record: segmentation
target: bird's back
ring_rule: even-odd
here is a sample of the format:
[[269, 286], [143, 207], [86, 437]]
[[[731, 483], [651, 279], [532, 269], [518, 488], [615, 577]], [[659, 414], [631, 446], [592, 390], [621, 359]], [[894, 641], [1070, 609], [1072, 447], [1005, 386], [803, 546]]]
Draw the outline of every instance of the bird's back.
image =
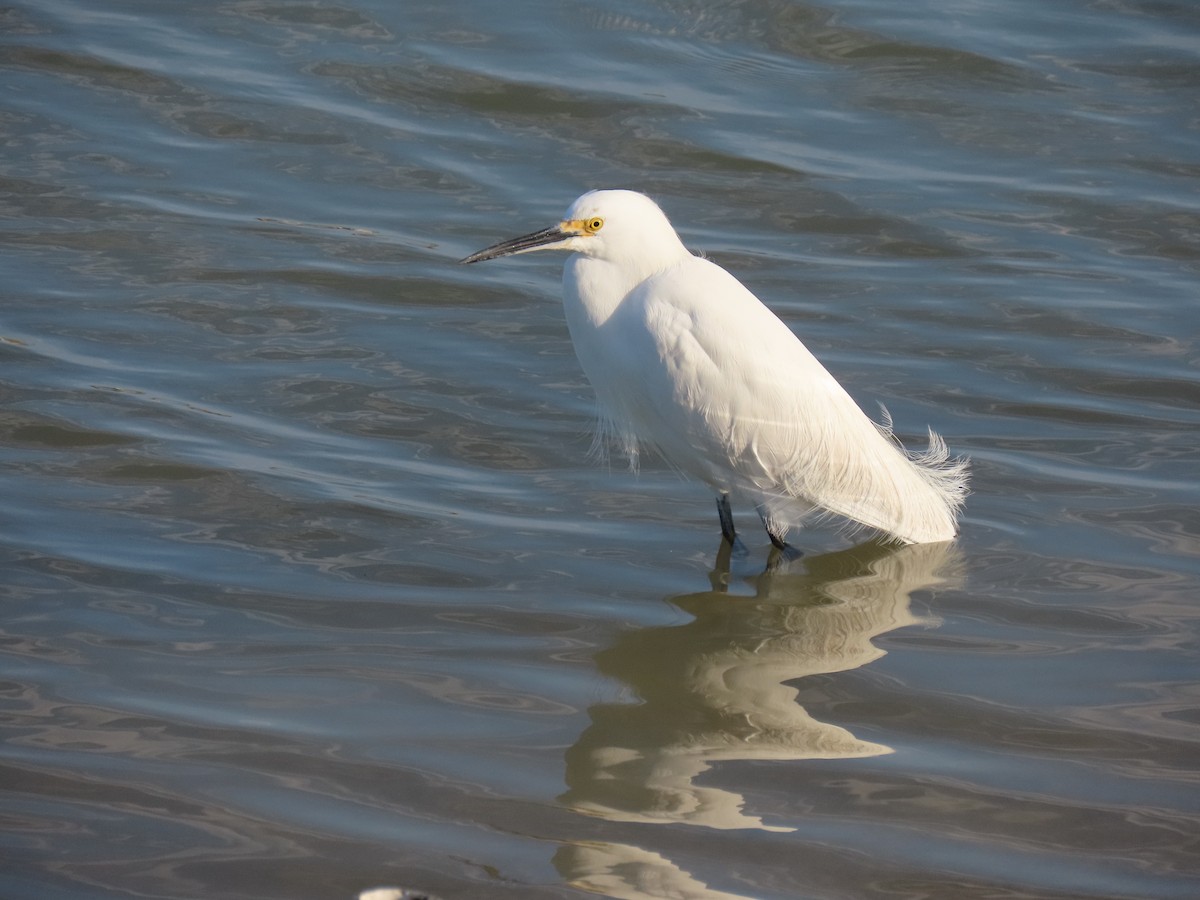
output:
[[618, 426], [657, 448], [668, 461], [721, 491], [748, 492], [780, 525], [797, 524], [802, 511], [813, 506], [909, 542], [948, 540], [955, 535], [955, 513], [965, 493], [965, 464], [950, 460], [943, 443], [931, 432], [930, 450], [916, 458], [905, 453], [886, 430], [871, 421], [832, 376], [777, 317], [723, 268], [697, 257], [690, 257], [636, 286], [595, 334], [608, 384], [598, 392]]

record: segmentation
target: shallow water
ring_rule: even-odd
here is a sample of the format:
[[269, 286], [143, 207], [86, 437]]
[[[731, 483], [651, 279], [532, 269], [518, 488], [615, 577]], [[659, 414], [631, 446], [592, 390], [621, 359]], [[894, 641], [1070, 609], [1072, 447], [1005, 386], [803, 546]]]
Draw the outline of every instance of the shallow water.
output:
[[[40, 0], [0, 10], [4, 274], [0, 310], [3, 789], [0, 890], [5, 897], [347, 898], [381, 883], [419, 888], [445, 897], [784, 898], [1195, 897], [1200, 819], [1198, 368], [1200, 12], [1187, 2], [1032, 3], [456, 3], [428, 9], [361, 0], [237, 0], [209, 5]], [[973, 492], [955, 545], [891, 548], [814, 527], [798, 536], [803, 558], [769, 569], [767, 539], [740, 510], [748, 555], [723, 558], [711, 497], [651, 458], [637, 476], [588, 462], [592, 405], [558, 308], [559, 259], [549, 254], [460, 268], [456, 259], [495, 240], [547, 225], [585, 188], [634, 187], [657, 197], [689, 245], [733, 270], [788, 322], [869, 411], [886, 403], [901, 435], [918, 446], [927, 423], [973, 460]]]

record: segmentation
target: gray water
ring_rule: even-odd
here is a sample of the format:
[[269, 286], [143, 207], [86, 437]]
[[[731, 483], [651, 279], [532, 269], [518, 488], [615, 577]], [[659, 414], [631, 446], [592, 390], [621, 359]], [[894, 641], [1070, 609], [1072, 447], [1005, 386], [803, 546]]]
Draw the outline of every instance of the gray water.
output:
[[[31, 0], [0, 9], [0, 193], [4, 275], [0, 283], [1, 895], [6, 898], [350, 898], [375, 885], [400, 885], [458, 898], [1186, 898], [1200, 894], [1200, 495], [1197, 277], [1200, 261], [1200, 6], [1181, 0], [954, 2], [495, 2]], [[691, 247], [728, 267], [779, 313], [870, 413], [885, 403], [901, 436], [919, 447], [928, 424], [973, 461], [973, 489], [956, 544], [895, 548], [814, 526], [795, 537], [803, 557], [770, 569], [767, 538], [741, 509], [747, 555], [727, 558], [709, 493], [651, 457], [637, 475], [588, 461], [593, 398], [573, 355], [558, 301], [561, 257], [545, 254], [461, 268], [454, 261], [487, 243], [548, 225], [591, 187], [630, 187], [655, 196]]]

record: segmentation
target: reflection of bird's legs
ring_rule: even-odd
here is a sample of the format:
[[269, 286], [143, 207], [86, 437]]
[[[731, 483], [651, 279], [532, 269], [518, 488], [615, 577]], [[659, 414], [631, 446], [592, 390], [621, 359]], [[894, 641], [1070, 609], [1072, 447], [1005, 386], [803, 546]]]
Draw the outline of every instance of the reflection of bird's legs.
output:
[[731, 577], [731, 564], [734, 548], [728, 541], [722, 538], [719, 544], [713, 570], [708, 575], [713, 593], [728, 594]]
[[733, 547], [736, 542], [736, 533], [733, 521], [729, 497], [729, 493], [720, 493], [716, 500], [722, 534], [726, 541]]
[[791, 561], [800, 557], [802, 553], [788, 544], [781, 548], [773, 544], [769, 552], [766, 564], [764, 568], [764, 575], [770, 575], [783, 568]]

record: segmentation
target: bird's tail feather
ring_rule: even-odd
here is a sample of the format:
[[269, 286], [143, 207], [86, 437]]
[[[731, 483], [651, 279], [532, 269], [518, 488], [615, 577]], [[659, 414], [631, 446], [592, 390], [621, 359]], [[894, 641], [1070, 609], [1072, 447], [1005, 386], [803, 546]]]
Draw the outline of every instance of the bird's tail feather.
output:
[[890, 428], [890, 417], [886, 417], [884, 424], [876, 426], [886, 441], [886, 450], [881, 446], [859, 491], [826, 497], [820, 505], [823, 510], [849, 519], [855, 526], [873, 528], [903, 543], [918, 543], [951, 540], [957, 532], [956, 517], [968, 493], [968, 460], [951, 456], [945, 441], [930, 428], [928, 448], [918, 453], [909, 452], [895, 437]]

